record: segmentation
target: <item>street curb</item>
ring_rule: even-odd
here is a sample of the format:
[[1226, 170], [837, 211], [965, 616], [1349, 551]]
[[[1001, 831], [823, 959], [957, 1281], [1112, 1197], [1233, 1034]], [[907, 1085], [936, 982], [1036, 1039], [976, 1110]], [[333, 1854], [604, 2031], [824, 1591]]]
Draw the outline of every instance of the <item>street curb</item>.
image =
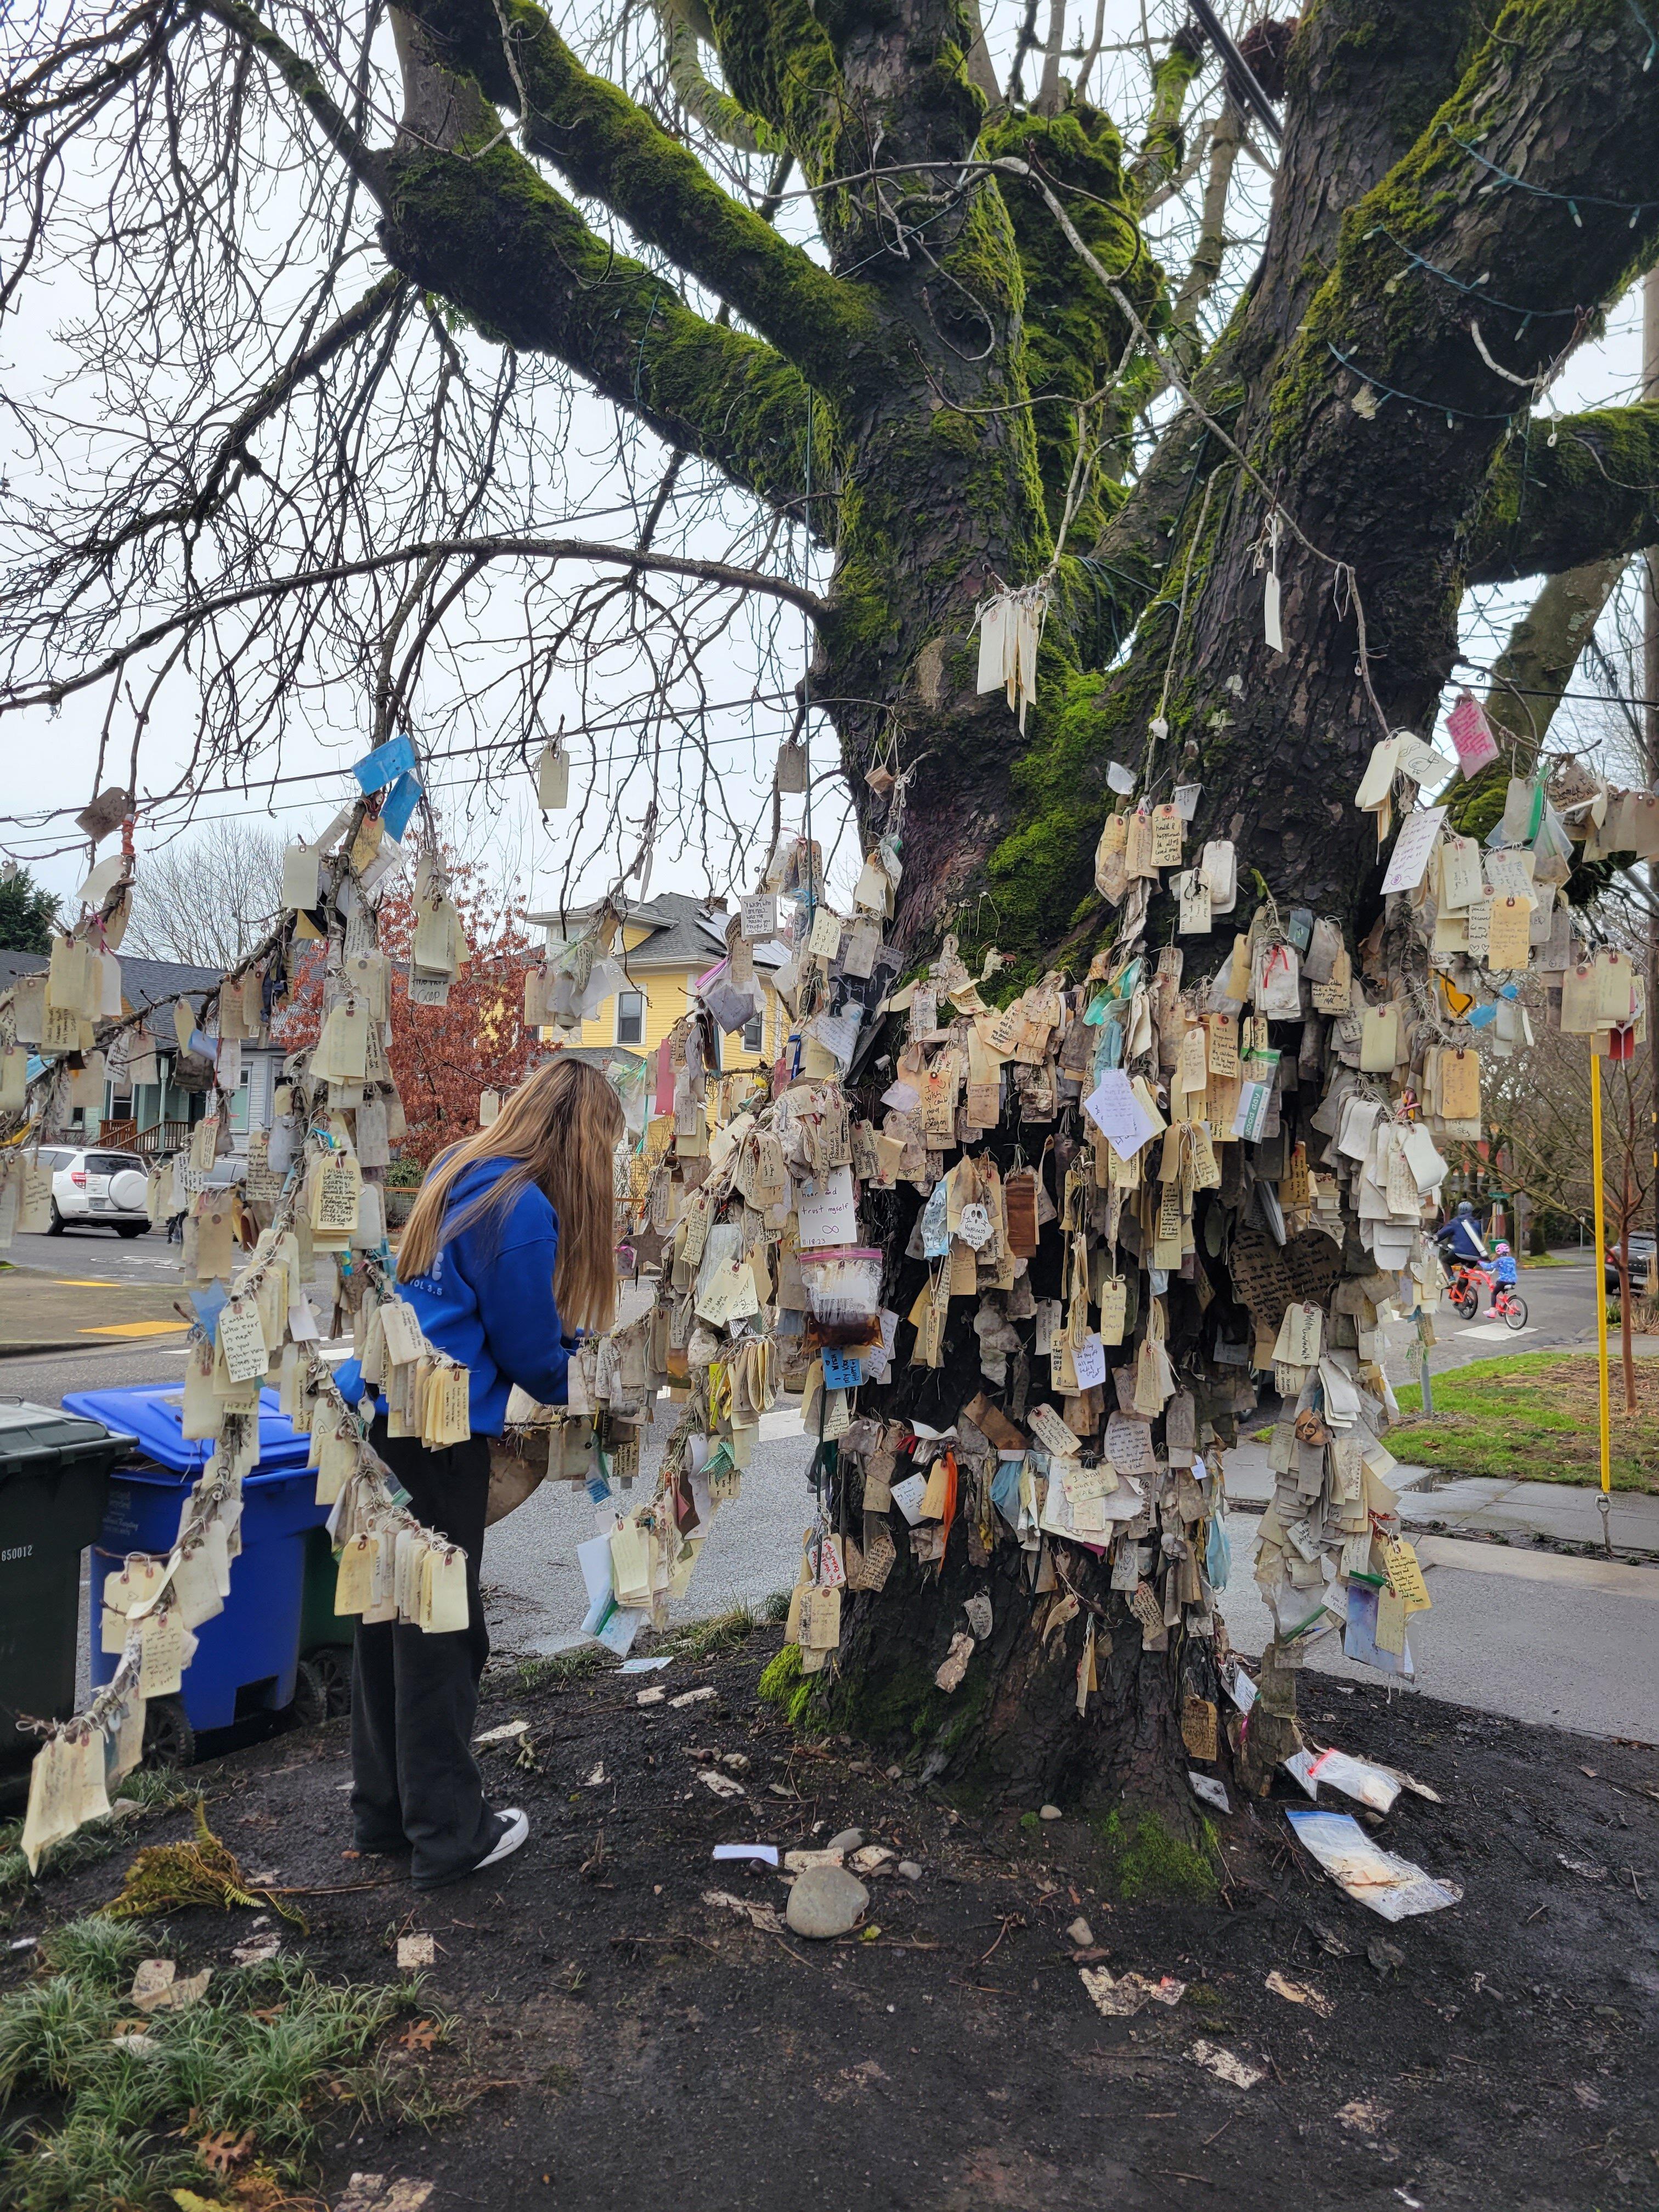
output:
[[[0, 1346], [0, 1360], [30, 1358], [65, 1352], [82, 1352], [100, 1349], [131, 1351], [143, 1348], [143, 1340], [94, 1340], [81, 1336], [71, 1340], [42, 1341], [38, 1343]], [[178, 1333], [185, 1333], [185, 1325], [180, 1322]]]

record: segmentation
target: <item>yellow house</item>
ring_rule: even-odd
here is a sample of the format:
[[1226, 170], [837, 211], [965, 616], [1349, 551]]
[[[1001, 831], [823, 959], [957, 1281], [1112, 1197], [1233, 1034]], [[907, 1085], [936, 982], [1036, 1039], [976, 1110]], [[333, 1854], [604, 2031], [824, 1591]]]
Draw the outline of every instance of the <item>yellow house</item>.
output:
[[[629, 981], [584, 1022], [578, 1042], [582, 1049], [615, 1048], [642, 1059], [654, 1051], [693, 1001], [695, 983], [726, 957], [725, 931], [732, 911], [722, 904], [665, 891], [626, 910], [621, 957]], [[766, 984], [764, 1010], [742, 1031], [720, 1036], [720, 1071], [728, 1073], [769, 1065], [783, 1050], [788, 1034], [788, 1013], [775, 993]], [[526, 920], [547, 929], [550, 944], [569, 936], [586, 915], [530, 914]], [[757, 977], [762, 981], [788, 957], [786, 945], [775, 941], [755, 946]]]

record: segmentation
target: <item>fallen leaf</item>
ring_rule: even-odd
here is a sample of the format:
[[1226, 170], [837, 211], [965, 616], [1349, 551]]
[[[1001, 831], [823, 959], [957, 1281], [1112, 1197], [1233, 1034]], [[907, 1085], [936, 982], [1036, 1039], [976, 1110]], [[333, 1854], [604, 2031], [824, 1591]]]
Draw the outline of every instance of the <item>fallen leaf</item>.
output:
[[222, 2175], [228, 2173], [248, 2159], [252, 2153], [255, 2139], [253, 2130], [250, 2129], [235, 2136], [228, 2130], [204, 2137], [196, 2145], [198, 2155], [211, 2172]]
[[232, 1948], [231, 1957], [237, 1966], [246, 1967], [259, 1965], [275, 1956], [281, 1948], [281, 1937], [275, 1933], [256, 1936]]
[[1373, 2100], [1355, 2099], [1338, 2110], [1334, 2117], [1340, 2124], [1352, 2130], [1370, 2136], [1377, 2135], [1390, 2118], [1389, 2110]]
[[603, 1786], [606, 1779], [603, 1760], [592, 1768], [585, 1778], [585, 1786], [589, 1787]]
[[191, 1977], [178, 1978], [175, 1961], [169, 1960], [149, 1960], [141, 1962], [136, 1972], [130, 2000], [146, 2014], [164, 2008], [184, 2008], [199, 2001], [204, 1996], [213, 1969], [205, 1967]]
[[744, 1794], [743, 1784], [729, 1776], [717, 1771], [711, 1768], [699, 1770], [697, 1778], [712, 1793], [723, 1799], [741, 1798]]
[[1310, 1985], [1292, 1982], [1275, 1968], [1267, 1978], [1265, 1985], [1269, 1991], [1291, 2002], [1306, 2007], [1322, 2018], [1331, 2018], [1334, 2010], [1333, 2000]]
[[1573, 2087], [1575, 2095], [1581, 2105], [1589, 2109], [1599, 2109], [1603, 2106], [1605, 2100], [1591, 2085], [1584, 2082], [1574, 2082]]
[[708, 1684], [678, 1694], [669, 1700], [671, 1709], [683, 1709], [694, 1704], [714, 1699], [720, 1693], [715, 1686]]
[[1597, 1863], [1564, 1854], [1558, 1854], [1558, 1863], [1565, 1869], [1588, 1881], [1599, 1881], [1606, 1878], [1606, 1869]]
[[410, 2027], [398, 2040], [402, 2047], [407, 2050], [431, 2051], [439, 2039], [439, 2031], [430, 2020], [421, 2020]]
[[167, 1959], [147, 1959], [140, 1962], [136, 1971], [131, 1994], [131, 2002], [147, 2014], [170, 1991], [177, 1972], [176, 1962]]
[[1173, 2007], [1184, 1995], [1187, 1984], [1168, 1975], [1155, 1982], [1133, 1971], [1115, 1978], [1106, 1968], [1079, 1967], [1079, 1978], [1097, 2007], [1104, 2016], [1128, 2018], [1137, 2015], [1149, 2001]]
[[712, 1907], [732, 1911], [747, 1918], [754, 1927], [765, 1932], [781, 1934], [785, 1933], [785, 1923], [775, 1909], [757, 1900], [751, 1900], [734, 1893], [719, 1891], [702, 1893], [702, 1901]]
[[494, 1727], [472, 1739], [475, 1747], [486, 1747], [515, 1739], [528, 1733], [530, 1723], [527, 1719], [518, 1718]]
[[345, 2195], [338, 2202], [334, 2212], [421, 2212], [436, 2185], [431, 2182], [389, 2178], [378, 2173], [353, 2172]]
[[1263, 2069], [1241, 2059], [1231, 2051], [1204, 2039], [1199, 2039], [1191, 2047], [1189, 2055], [1194, 2061], [1218, 2078], [1243, 2091], [1258, 2085], [1265, 2077]]

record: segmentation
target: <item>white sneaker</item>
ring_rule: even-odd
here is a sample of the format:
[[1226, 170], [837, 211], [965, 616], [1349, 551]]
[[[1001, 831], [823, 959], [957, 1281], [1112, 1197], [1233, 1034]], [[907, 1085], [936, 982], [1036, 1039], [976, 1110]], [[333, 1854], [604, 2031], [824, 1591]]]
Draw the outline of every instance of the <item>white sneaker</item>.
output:
[[501, 1825], [495, 1844], [487, 1855], [476, 1863], [473, 1872], [481, 1872], [506, 1859], [521, 1847], [527, 1838], [529, 1832], [528, 1815], [520, 1808], [508, 1808], [501, 1810], [496, 1816]]

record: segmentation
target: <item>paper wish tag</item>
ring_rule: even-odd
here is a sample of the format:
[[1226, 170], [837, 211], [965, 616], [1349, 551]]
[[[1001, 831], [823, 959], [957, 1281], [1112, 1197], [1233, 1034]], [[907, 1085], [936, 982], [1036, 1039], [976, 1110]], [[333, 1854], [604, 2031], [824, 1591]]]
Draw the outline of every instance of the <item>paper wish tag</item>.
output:
[[1293, 1303], [1286, 1309], [1273, 1350], [1274, 1361], [1293, 1367], [1310, 1368], [1318, 1364], [1323, 1347], [1323, 1313], [1318, 1306], [1311, 1303]]
[[1157, 1472], [1150, 1420], [1115, 1410], [1108, 1419], [1104, 1441], [1104, 1455], [1120, 1475], [1151, 1475]]
[[1448, 718], [1447, 728], [1455, 747], [1462, 773], [1467, 779], [1498, 756], [1498, 747], [1479, 702], [1466, 690], [1462, 693]]
[[1486, 963], [1490, 969], [1509, 971], [1526, 969], [1530, 956], [1530, 922], [1533, 903], [1531, 899], [1510, 894], [1492, 898], [1488, 915]]
[[227, 1375], [233, 1382], [245, 1382], [264, 1376], [269, 1364], [269, 1354], [257, 1306], [252, 1300], [238, 1297], [228, 1300], [221, 1310], [217, 1325], [217, 1338]]
[[1405, 1539], [1395, 1539], [1383, 1545], [1384, 1560], [1390, 1587], [1407, 1613], [1431, 1609], [1432, 1602], [1413, 1546]]
[[1177, 878], [1176, 885], [1178, 897], [1178, 932], [1182, 934], [1210, 934], [1212, 928], [1212, 903], [1210, 891], [1199, 870], [1190, 870]]
[[1133, 1159], [1156, 1132], [1156, 1126], [1135, 1095], [1127, 1074], [1121, 1069], [1107, 1070], [1096, 1090], [1084, 1101], [1085, 1109], [1121, 1159]]
[[1075, 1457], [1081, 1451], [1081, 1441], [1054, 1408], [1047, 1404], [1039, 1404], [1027, 1415], [1027, 1425], [1046, 1450], [1062, 1458]]
[[1449, 809], [1443, 805], [1419, 810], [1407, 817], [1400, 830], [1382, 886], [1384, 894], [1416, 890], [1422, 881], [1428, 861], [1438, 842], [1440, 829]]

